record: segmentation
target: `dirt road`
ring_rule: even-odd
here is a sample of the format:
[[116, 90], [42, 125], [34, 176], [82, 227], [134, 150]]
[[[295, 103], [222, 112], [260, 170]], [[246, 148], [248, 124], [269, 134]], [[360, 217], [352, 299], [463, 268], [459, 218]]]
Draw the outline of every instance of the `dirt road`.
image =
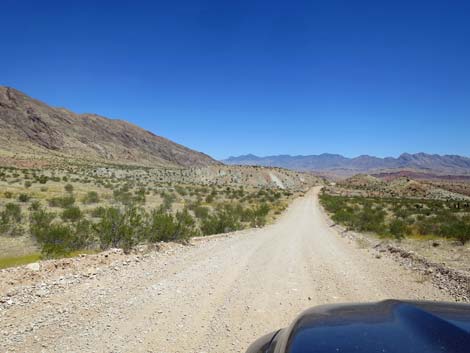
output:
[[337, 234], [328, 225], [318, 205], [318, 189], [314, 189], [304, 197], [296, 200], [276, 223], [259, 230], [250, 230], [232, 236], [195, 242], [193, 246], [180, 247], [173, 253], [158, 253], [132, 264], [94, 276], [64, 290], [52, 290], [25, 305], [13, 305], [0, 313], [0, 351], [33, 352], [181, 352], [243, 352], [251, 341], [260, 335], [286, 325], [303, 309], [318, 304], [357, 301], [370, 301], [391, 298], [452, 300], [444, 294], [387, 258], [378, 259]]

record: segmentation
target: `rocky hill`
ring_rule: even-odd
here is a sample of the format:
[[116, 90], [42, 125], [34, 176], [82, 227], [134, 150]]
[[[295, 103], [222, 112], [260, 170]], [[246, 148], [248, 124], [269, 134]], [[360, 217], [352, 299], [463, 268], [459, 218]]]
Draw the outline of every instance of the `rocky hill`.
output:
[[298, 156], [283, 155], [263, 157], [259, 157], [252, 155], [247, 155], [236, 157], [231, 157], [223, 161], [226, 164], [249, 165], [271, 166], [306, 171], [328, 172], [345, 175], [351, 175], [359, 173], [376, 173], [382, 171], [407, 170], [418, 171], [433, 174], [462, 175], [470, 175], [470, 158], [456, 155], [441, 155], [421, 153], [413, 154], [404, 153], [397, 158], [388, 157], [382, 158], [365, 155], [353, 158], [349, 158], [336, 154], [325, 154], [318, 155]]
[[377, 178], [373, 176], [363, 174], [359, 174], [352, 177], [340, 181], [329, 188], [330, 192], [337, 194], [351, 196], [384, 197], [413, 198], [424, 199], [447, 200], [451, 199], [456, 200], [463, 200], [468, 201], [470, 198], [465, 192], [464, 186], [469, 184], [462, 184], [461, 188], [451, 188], [451, 185], [441, 182], [441, 184], [411, 179], [405, 176], [387, 180]]
[[14, 89], [0, 86], [0, 158], [5, 159], [17, 157], [45, 160], [65, 158], [68, 160], [72, 158], [89, 161], [155, 166], [204, 166], [221, 164], [205, 154], [190, 149], [147, 131], [126, 121], [109, 119], [104, 117], [92, 114], [76, 114], [65, 109], [51, 107], [24, 94]]
[[220, 165], [212, 166], [180, 169], [172, 168], [136, 168], [106, 167], [90, 168], [85, 171], [84, 168], [79, 168], [81, 173], [85, 172], [88, 176], [102, 178], [114, 178], [124, 180], [139, 182], [144, 182], [157, 181], [166, 183], [211, 185], [245, 187], [287, 189], [296, 190], [307, 189], [315, 185], [323, 185], [326, 181], [310, 173], [303, 173], [285, 169], [251, 166], [231, 166]]

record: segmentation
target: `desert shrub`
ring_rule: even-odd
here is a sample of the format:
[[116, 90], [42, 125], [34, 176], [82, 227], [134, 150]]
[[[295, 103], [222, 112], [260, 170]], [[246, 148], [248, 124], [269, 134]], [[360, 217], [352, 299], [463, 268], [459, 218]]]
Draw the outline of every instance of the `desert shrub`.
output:
[[205, 201], [205, 202], [210, 204], [210, 203], [214, 202], [216, 195], [217, 197], [217, 192], [216, 190], [212, 190], [210, 194], [206, 196]]
[[[339, 196], [332, 196], [325, 193], [320, 195], [320, 201], [327, 211], [333, 213], [332, 218], [335, 222], [345, 225], [355, 230], [369, 232], [373, 232], [383, 234], [387, 232], [387, 226], [385, 222], [386, 211], [382, 205], [376, 203], [372, 200], [359, 197], [350, 198]], [[350, 202], [355, 206], [349, 206]], [[361, 205], [363, 207], [358, 207], [357, 205]]]
[[93, 227], [98, 235], [100, 242], [100, 248], [105, 249], [111, 247], [120, 247], [127, 251], [131, 249], [141, 239], [146, 238], [147, 224], [144, 211], [135, 207], [129, 208], [123, 211], [117, 208], [111, 207], [110, 208], [106, 208], [99, 223], [98, 223]]
[[199, 232], [195, 228], [195, 221], [186, 208], [181, 211], [178, 211], [175, 216], [177, 224], [177, 228], [174, 237], [173, 241], [186, 241], [191, 237], [199, 235]]
[[90, 215], [95, 218], [102, 218], [106, 211], [106, 208], [100, 206], [95, 208], [90, 211]]
[[73, 224], [63, 224], [53, 223], [55, 215], [41, 209], [31, 214], [31, 232], [41, 246], [41, 253], [44, 258], [53, 258], [65, 256], [76, 250], [84, 249], [92, 243], [92, 235], [90, 222], [86, 220], [81, 220]]
[[28, 194], [22, 193], [18, 196], [18, 201], [22, 202], [24, 203], [29, 201], [30, 200], [30, 196]]
[[98, 203], [100, 201], [98, 193], [95, 191], [89, 191], [84, 197], [82, 201], [86, 204]]
[[406, 230], [407, 229], [406, 224], [403, 220], [396, 218], [389, 224], [389, 231], [391, 235], [397, 239], [401, 239], [405, 236]]
[[21, 234], [23, 230], [21, 226], [21, 222], [23, 217], [22, 214], [21, 209], [18, 204], [11, 203], [5, 204], [5, 208], [0, 214], [0, 232], [4, 235], [15, 236]]
[[[381, 234], [388, 234], [398, 239], [410, 234], [416, 234], [424, 236], [439, 236], [457, 240], [463, 244], [470, 240], [470, 216], [460, 216], [459, 213], [466, 212], [462, 203], [455, 201], [425, 200], [384, 198], [343, 197], [323, 194], [319, 197], [323, 205], [329, 212], [333, 213], [332, 218], [335, 222], [350, 226], [354, 229], [361, 231], [369, 231]], [[391, 221], [385, 222], [385, 216], [387, 211], [392, 213]]]
[[355, 218], [354, 212], [352, 208], [347, 207], [347, 208], [340, 209], [333, 214], [332, 216], [332, 220], [336, 223], [344, 225], [350, 227], [353, 225], [354, 221], [354, 216]]
[[106, 249], [110, 247], [118, 247], [121, 242], [123, 237], [125, 236], [123, 228], [123, 217], [121, 211], [117, 208], [111, 207], [105, 209], [102, 217], [101, 221], [94, 226], [96, 232], [97, 232], [100, 242], [100, 246], [102, 249]]
[[75, 204], [75, 199], [73, 195], [65, 195], [67, 196], [59, 197], [55, 197], [49, 200], [49, 206], [52, 207], [58, 207], [65, 208], [70, 207]]
[[152, 242], [164, 241], [168, 241], [172, 239], [176, 231], [176, 223], [172, 214], [168, 213], [163, 207], [159, 209], [152, 212], [150, 220], [149, 235], [149, 240]]
[[11, 199], [13, 196], [12, 192], [6, 191], [4, 193], [4, 197], [8, 199]]
[[201, 226], [201, 230], [204, 235], [209, 235], [229, 232], [241, 229], [242, 227], [240, 222], [240, 218], [236, 214], [232, 213], [230, 209], [226, 207], [222, 207], [213, 214], [210, 215], [202, 221]]
[[129, 190], [128, 187], [125, 186], [119, 189], [113, 190], [113, 197], [115, 201], [123, 204], [128, 206], [132, 204], [134, 202], [134, 198], [132, 194]]
[[204, 219], [208, 217], [209, 215], [209, 208], [204, 206], [198, 205], [193, 208], [193, 212], [194, 212], [196, 218], [200, 219]]
[[187, 209], [180, 211], [173, 215], [162, 207], [153, 211], [150, 217], [150, 220], [148, 236], [149, 241], [153, 242], [164, 241], [186, 241], [191, 237], [197, 235], [198, 233], [195, 227], [195, 222], [189, 213]]
[[41, 239], [43, 236], [43, 232], [47, 230], [56, 216], [55, 213], [45, 211], [43, 208], [40, 207], [36, 210], [31, 211], [30, 216], [30, 230], [32, 235], [37, 239]]
[[328, 212], [335, 213], [344, 208], [345, 206], [345, 199], [342, 197], [337, 197], [328, 195], [328, 194], [323, 193], [320, 195], [320, 199], [322, 203], [322, 204]]
[[253, 227], [257, 227], [264, 226], [266, 223], [266, 218], [270, 210], [270, 208], [268, 204], [264, 203], [260, 205], [251, 210], [251, 214], [250, 225]]
[[465, 228], [462, 232], [455, 235], [454, 236], [455, 239], [459, 241], [462, 245], [465, 245], [469, 240], [470, 242], [470, 228], [468, 224], [467, 224]]
[[43, 175], [42, 175], [38, 177], [37, 178], [36, 180], [41, 184], [46, 184], [49, 178], [47, 176]]
[[419, 235], [437, 235], [439, 228], [437, 221], [436, 223], [434, 218], [428, 218], [424, 217], [422, 220], [418, 221], [415, 225], [416, 230]]
[[55, 214], [44, 210], [43, 208], [40, 208], [30, 213], [30, 231], [32, 235], [38, 242], [41, 246], [41, 253], [45, 258], [58, 257], [65, 255], [73, 250], [75, 242], [72, 228], [70, 226], [62, 224], [54, 224], [53, 221], [55, 217]]
[[445, 237], [452, 238], [457, 240], [463, 245], [470, 240], [470, 219], [457, 219], [455, 218], [445, 224], [443, 224], [440, 230], [440, 235]]
[[1, 212], [0, 217], [0, 219], [3, 224], [16, 223], [21, 222], [22, 218], [22, 214], [20, 206], [16, 204], [13, 203], [9, 203], [5, 205], [5, 209]]
[[31, 203], [29, 207], [29, 210], [32, 211], [36, 211], [41, 207], [41, 203], [37, 200], [36, 200], [32, 202]]
[[81, 249], [85, 249], [93, 243], [94, 239], [94, 235], [91, 222], [85, 219], [81, 219], [74, 224], [75, 236], [74, 242], [74, 246], [75, 250]]
[[385, 212], [382, 210], [376, 210], [366, 205], [357, 215], [358, 216], [354, 219], [353, 226], [354, 228], [360, 231], [382, 233], [386, 230], [385, 222]]
[[132, 230], [133, 234], [133, 241], [123, 246], [124, 250], [128, 249], [135, 244], [144, 240], [148, 238], [148, 215], [143, 208], [133, 207], [126, 210], [124, 214], [125, 218], [125, 221], [129, 226]]
[[54, 258], [64, 256], [73, 251], [74, 238], [72, 230], [70, 226], [62, 224], [51, 224], [48, 229], [44, 229], [41, 233], [41, 237], [37, 239], [41, 246], [41, 251], [42, 255], [46, 258]]
[[25, 181], [24, 185], [26, 188], [30, 188], [32, 186], [32, 182], [28, 180], [29, 181]]
[[70, 207], [65, 208], [63, 212], [62, 213], [61, 217], [64, 221], [68, 221], [75, 222], [79, 220], [83, 217], [82, 213], [79, 207], [74, 206], [70, 206]]
[[185, 188], [180, 185], [176, 185], [175, 188], [176, 192], [180, 195], [182, 196], [186, 196], [188, 193], [188, 192]]
[[134, 202], [144, 204], [146, 200], [146, 189], [144, 188], [139, 188], [134, 194], [134, 199], [133, 197]]
[[176, 199], [175, 195], [173, 193], [169, 193], [163, 192], [161, 195], [162, 199], [163, 197], [163, 201], [162, 208], [165, 210], [170, 210], [172, 209], [172, 205]]
[[394, 211], [395, 216], [399, 218], [403, 219], [407, 218], [410, 214], [410, 213], [409, 209], [405, 208], [399, 208]]
[[245, 190], [244, 192], [243, 188], [239, 188], [241, 189], [236, 190], [234, 193], [236, 197], [237, 198], [241, 199], [242, 198], [245, 196]]
[[74, 189], [73, 185], [69, 183], [65, 185], [64, 188], [67, 193], [73, 193]]

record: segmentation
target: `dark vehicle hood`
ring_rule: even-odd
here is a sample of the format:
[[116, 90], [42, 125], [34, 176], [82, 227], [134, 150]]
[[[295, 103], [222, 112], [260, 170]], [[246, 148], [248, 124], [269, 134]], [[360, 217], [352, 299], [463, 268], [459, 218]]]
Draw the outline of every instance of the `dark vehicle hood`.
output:
[[351, 304], [329, 305], [315, 307], [304, 312], [289, 327], [261, 338], [248, 349], [247, 353], [366, 353], [370, 352], [393, 353], [470, 353], [470, 305], [466, 304], [404, 301], [390, 300], [371, 304]]

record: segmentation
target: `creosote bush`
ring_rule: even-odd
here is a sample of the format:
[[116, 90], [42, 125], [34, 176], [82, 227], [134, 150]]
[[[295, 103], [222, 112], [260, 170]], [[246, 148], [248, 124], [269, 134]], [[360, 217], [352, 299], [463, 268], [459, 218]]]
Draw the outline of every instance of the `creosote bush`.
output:
[[91, 204], [100, 202], [99, 196], [97, 192], [95, 191], [89, 191], [85, 196], [83, 199], [83, 203], [87, 204]]
[[30, 196], [27, 194], [23, 193], [18, 196], [18, 200], [19, 202], [23, 202], [24, 203], [29, 201], [30, 200]]
[[82, 217], [82, 213], [79, 207], [75, 206], [70, 206], [63, 210], [61, 217], [64, 221], [68, 221], [75, 222], [81, 219]]
[[400, 239], [410, 235], [427, 236], [437, 236], [456, 240], [462, 244], [470, 241], [470, 213], [466, 203], [462, 204], [458, 201], [421, 200], [411, 199], [377, 198], [334, 196], [322, 192], [320, 199], [322, 204], [328, 212], [332, 213], [332, 220], [353, 230], [374, 232], [382, 236], [389, 236]]
[[72, 184], [69, 183], [64, 186], [65, 191], [69, 193], [73, 193], [74, 188]]
[[186, 208], [178, 212], [174, 215], [168, 212], [163, 207], [151, 213], [149, 228], [149, 238], [152, 242], [165, 241], [180, 241], [185, 242], [190, 238], [199, 234], [199, 233], [195, 227], [195, 221]]
[[197, 221], [191, 214], [188, 208], [174, 213], [164, 207], [148, 212], [141, 207], [134, 205], [122, 208], [116, 207], [99, 207], [91, 211], [98, 220], [92, 224], [83, 218], [83, 214], [77, 206], [69, 206], [62, 211], [61, 218], [67, 223], [58, 223], [56, 214], [46, 211], [37, 204], [30, 214], [31, 233], [42, 246], [42, 252], [45, 257], [54, 257], [63, 255], [82, 248], [97, 245], [103, 250], [112, 247], [118, 247], [128, 251], [137, 244], [143, 242], [154, 242], [169, 241], [186, 242], [192, 237], [202, 234], [206, 235], [233, 231], [243, 228], [245, 224], [253, 226], [265, 225], [265, 218], [270, 208], [266, 205], [245, 209], [239, 204], [234, 206], [229, 204], [220, 205], [214, 212], [210, 213], [204, 208], [198, 208], [197, 214], [201, 216], [199, 227]]
[[70, 207], [75, 204], [75, 199], [73, 195], [68, 195], [60, 197], [55, 197], [49, 200], [49, 206], [52, 207], [56, 207], [65, 208]]
[[76, 250], [84, 249], [91, 244], [93, 236], [91, 229], [91, 225], [89, 221], [82, 219], [74, 223], [67, 224], [54, 222], [57, 214], [46, 211], [40, 207], [30, 213], [30, 231], [41, 246], [41, 253], [46, 258], [52, 258], [64, 256]]
[[244, 228], [244, 225], [247, 224], [253, 227], [258, 227], [266, 224], [266, 218], [271, 208], [266, 203], [253, 208], [243, 208], [241, 204], [223, 204], [218, 206], [214, 212], [208, 215], [205, 215], [201, 220], [201, 230], [204, 235], [208, 235], [235, 231]]
[[99, 206], [89, 211], [90, 216], [96, 218], [102, 218], [106, 210], [103, 206]]
[[13, 203], [9, 203], [4, 206], [6, 207], [0, 213], [0, 234], [13, 236], [20, 235], [22, 231], [21, 224], [23, 217], [20, 206]]

